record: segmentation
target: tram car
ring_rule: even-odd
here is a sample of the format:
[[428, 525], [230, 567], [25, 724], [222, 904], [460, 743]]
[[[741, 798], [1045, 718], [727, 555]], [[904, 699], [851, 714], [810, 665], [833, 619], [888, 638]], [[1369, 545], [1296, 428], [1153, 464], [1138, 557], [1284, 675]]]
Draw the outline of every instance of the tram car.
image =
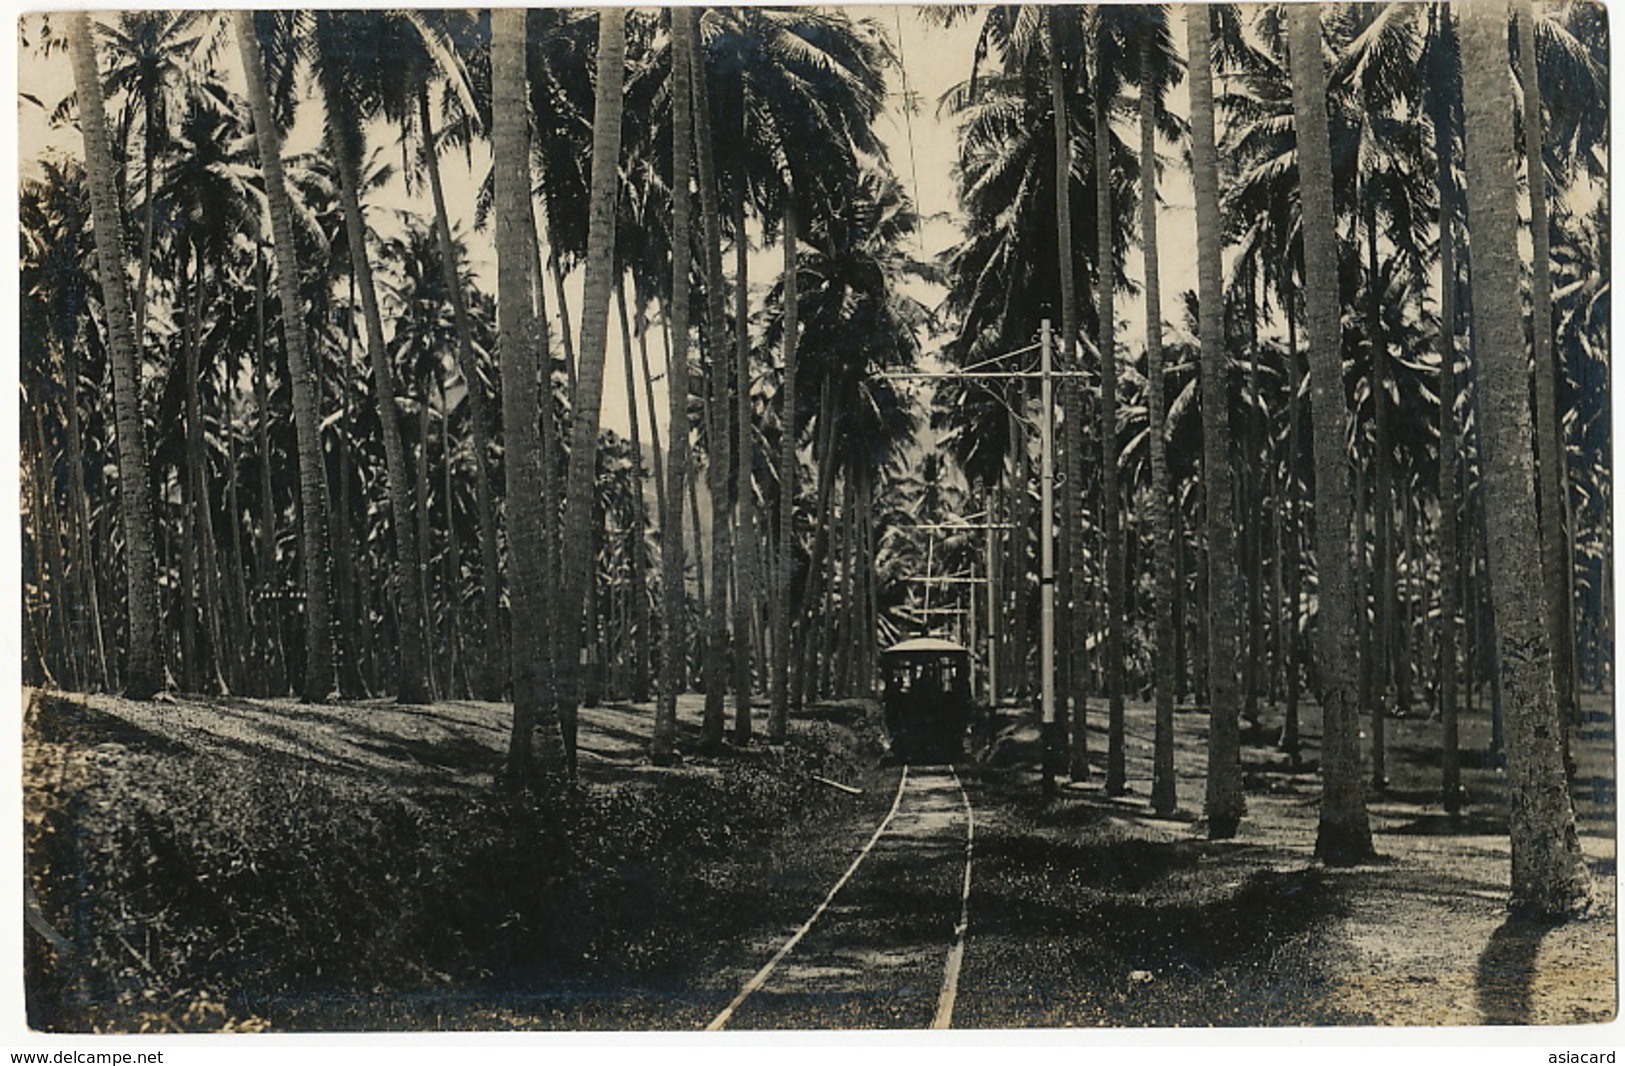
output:
[[884, 688], [883, 695], [884, 718], [893, 756], [907, 762], [950, 762], [962, 757], [965, 738], [972, 714], [970, 651], [962, 645], [935, 638], [918, 638], [901, 642], [880, 653], [880, 665]]

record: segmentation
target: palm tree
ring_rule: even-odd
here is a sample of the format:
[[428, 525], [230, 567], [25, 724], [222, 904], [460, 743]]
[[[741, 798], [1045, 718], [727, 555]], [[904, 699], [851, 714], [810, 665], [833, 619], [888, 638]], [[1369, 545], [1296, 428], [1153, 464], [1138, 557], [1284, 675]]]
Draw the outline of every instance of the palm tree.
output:
[[[866, 691], [876, 598], [871, 584], [873, 549], [867, 542], [875, 491], [916, 431], [912, 411], [886, 372], [911, 365], [918, 350], [918, 331], [927, 323], [927, 310], [899, 290], [905, 275], [932, 277], [931, 269], [910, 259], [903, 251], [904, 238], [918, 227], [918, 216], [897, 179], [884, 169], [869, 168], [852, 184], [844, 212], [820, 214], [807, 229], [807, 252], [798, 267], [799, 319], [806, 322], [798, 394], [820, 396], [818, 407], [805, 413], [815, 432], [819, 483], [800, 644], [808, 663], [821, 665], [825, 691]], [[770, 319], [765, 333], [769, 344], [776, 340], [780, 324]], [[817, 627], [821, 621], [823, 640], [806, 639]], [[842, 496], [836, 521], [836, 483]]]
[[1151, 803], [1156, 814], [1169, 816], [1178, 808], [1174, 760], [1174, 571], [1171, 554], [1182, 550], [1172, 534], [1167, 508], [1173, 499], [1167, 468], [1165, 371], [1163, 350], [1157, 221], [1157, 188], [1156, 131], [1162, 96], [1178, 73], [1170, 64], [1159, 64], [1156, 59], [1169, 51], [1167, 16], [1162, 8], [1147, 8], [1140, 29], [1139, 111], [1142, 232], [1141, 243], [1145, 277], [1144, 291], [1146, 322], [1149, 457], [1151, 481], [1146, 499], [1151, 542], [1148, 564], [1155, 581], [1154, 628], [1150, 657], [1155, 666], [1155, 722]]
[[[1528, 546], [1539, 537], [1527, 373], [1528, 360], [1519, 313], [1515, 143], [1511, 127], [1513, 103], [1507, 76], [1508, 5], [1486, 2], [1461, 9], [1461, 45], [1466, 146], [1465, 161], [1473, 290], [1472, 319], [1481, 394], [1481, 467], [1501, 685], [1509, 697], [1507, 747], [1512, 855], [1512, 908], [1548, 918], [1574, 914], [1589, 902], [1590, 878], [1581, 852], [1563, 766], [1562, 734], [1542, 595], [1521, 578]], [[1537, 110], [1526, 119], [1540, 121]]]
[[114, 182], [114, 164], [101, 83], [89, 18], [82, 10], [68, 14], [68, 44], [73, 60], [73, 81], [80, 100], [80, 131], [85, 139], [85, 174], [91, 200], [91, 219], [96, 237], [96, 267], [101, 285], [114, 397], [114, 417], [119, 429], [119, 505], [125, 540], [125, 571], [130, 619], [130, 651], [125, 662], [125, 693], [134, 699], [149, 699], [164, 686], [163, 661], [158, 645], [158, 579], [154, 573], [153, 516], [146, 466], [146, 439], [141, 418], [141, 399], [137, 344], [124, 272], [124, 223]]
[[146, 700], [162, 689], [164, 682], [158, 639], [157, 594], [146, 449], [141, 411], [137, 345], [124, 272], [122, 219], [114, 176], [114, 164], [106, 123], [103, 93], [89, 18], [84, 12], [71, 12], [67, 20], [74, 79], [81, 110], [80, 123], [86, 151], [86, 170], [112, 373], [118, 450], [121, 520], [124, 531], [130, 646], [124, 670], [126, 695]]
[[[23, 183], [19, 230], [22, 255], [19, 319], [22, 363], [59, 359], [65, 387], [63, 401], [72, 530], [71, 551], [89, 620], [94, 676], [105, 691], [117, 688], [117, 664], [108, 652], [100, 565], [109, 551], [96, 535], [100, 520], [113, 503], [99, 492], [92, 498], [87, 475], [87, 438], [94, 449], [97, 442], [88, 435], [99, 405], [90, 405], [82, 416], [79, 401], [85, 376], [78, 342], [93, 331], [83, 329], [88, 283], [85, 256], [95, 254], [85, 246], [84, 173], [80, 166], [46, 163], [43, 178]], [[37, 372], [43, 384], [55, 375], [43, 368]]]
[[[730, 349], [725, 336], [720, 217], [707, 82], [699, 52], [690, 57], [694, 98], [693, 116], [701, 222], [702, 252], [700, 258], [706, 309], [703, 332], [706, 375], [705, 398], [708, 489], [712, 511], [710, 533], [711, 574], [710, 601], [704, 611], [704, 680], [705, 700], [701, 744], [709, 749], [720, 745], [723, 740], [729, 645], [727, 626], [728, 583], [726, 579], [730, 560], [729, 474], [733, 460], [733, 438], [728, 419], [730, 373], [723, 353]], [[736, 629], [734, 637], [735, 650], [748, 652], [748, 635]], [[689, 37], [698, 45], [698, 25]], [[695, 17], [694, 11], [682, 11], [683, 17]], [[743, 697], [748, 706], [748, 685]]]
[[[749, 534], [756, 497], [751, 481], [756, 472], [751, 407], [747, 207], [761, 216], [765, 235], [798, 244], [798, 234], [783, 219], [793, 211], [804, 228], [818, 212], [833, 208], [857, 168], [857, 156], [884, 154], [872, 127], [884, 97], [884, 65], [891, 57], [876, 26], [843, 13], [807, 9], [744, 8], [707, 10], [697, 30], [704, 47], [704, 68], [695, 66], [696, 90], [710, 105], [693, 117], [710, 128], [700, 139], [714, 145], [716, 201], [729, 203], [732, 218], [718, 218], [722, 227], [732, 223], [737, 271], [734, 324], [735, 353], [731, 366], [736, 417], [727, 444], [716, 438], [730, 433], [728, 385], [721, 385], [722, 400], [706, 403], [718, 416], [707, 428], [713, 473], [722, 486], [712, 490], [714, 507], [732, 497], [732, 525], [742, 532], [733, 550], [735, 739], [748, 737], [752, 647], [748, 636], [759, 577], [756, 549]], [[774, 640], [770, 688], [783, 694], [769, 713], [769, 734], [778, 736], [791, 700], [786, 641]], [[712, 376], [720, 382], [726, 372], [721, 329], [707, 326], [706, 335], [715, 334]], [[713, 525], [713, 537], [725, 536], [728, 511], [722, 509]], [[789, 589], [770, 598], [776, 605], [787, 601]], [[770, 570], [786, 573], [784, 556]], [[722, 684], [707, 684], [707, 689], [721, 695]], [[708, 305], [707, 318], [722, 322]], [[710, 670], [721, 670], [713, 654]], [[781, 433], [781, 465], [786, 444]], [[712, 633], [725, 624], [719, 616]]]
[[1558, 709], [1566, 734], [1578, 720], [1574, 673], [1574, 622], [1570, 525], [1568, 521], [1567, 450], [1557, 399], [1557, 383], [1562, 371], [1554, 360], [1546, 155], [1543, 146], [1544, 112], [1541, 93], [1536, 30], [1537, 2], [1521, 0], [1514, 12], [1518, 46], [1518, 71], [1521, 82], [1526, 179], [1530, 193], [1530, 227], [1535, 265], [1531, 275], [1537, 471], [1540, 530], [1540, 561]]
[[[574, 662], [576, 650], [584, 646], [585, 606], [592, 574], [591, 523], [608, 330], [610, 292], [615, 279], [616, 192], [620, 151], [622, 98], [625, 61], [625, 11], [619, 7], [600, 10], [592, 150], [592, 165], [581, 333], [571, 428], [571, 445], [565, 492], [562, 591], [560, 609], [565, 620], [563, 650], [568, 660]], [[564, 702], [567, 756], [573, 761], [575, 711], [582, 697], [581, 678], [574, 672]]]
[[[182, 674], [194, 688], [205, 664], [213, 675], [210, 685], [224, 688], [226, 672], [242, 683], [241, 669], [227, 669], [232, 647], [244, 641], [225, 639], [227, 600], [222, 594], [208, 455], [202, 389], [218, 377], [227, 383], [217, 390], [223, 394], [230, 389], [231, 372], [217, 373], [226, 347], [220, 334], [235, 328], [234, 315], [213, 323], [207, 311], [231, 293], [242, 237], [258, 242], [261, 216], [253, 168], [246, 155], [241, 126], [230, 102], [219, 88], [198, 88], [189, 98], [177, 130], [172, 133], [180, 152], [164, 169], [163, 181], [155, 188], [155, 199], [167, 205], [176, 269], [173, 300], [180, 317], [180, 356], [172, 361], [171, 373], [183, 376], [185, 395], [182, 566], [186, 605], [182, 632], [187, 635], [200, 617], [208, 640], [208, 656], [187, 657]], [[226, 417], [217, 417], [218, 436], [230, 436]], [[162, 452], [167, 434], [161, 429], [157, 445]], [[200, 573], [203, 597], [197, 598]], [[172, 420], [160, 417], [160, 427]]]
[[[1059, 25], [1062, 7], [1052, 7], [1046, 13], [1049, 93], [1055, 144], [1054, 200], [1056, 213], [1061, 330], [1061, 366], [1070, 372], [1077, 367], [1077, 304], [1071, 208], [1072, 152]], [[1082, 464], [1082, 388], [1075, 377], [1067, 377], [1062, 389], [1063, 405], [1068, 414], [1063, 428], [1067, 484], [1061, 502], [1063, 545], [1070, 543], [1078, 526]], [[1064, 642], [1071, 656], [1067, 673], [1072, 681], [1071, 705], [1073, 742], [1070, 746], [1070, 776], [1075, 782], [1088, 777], [1084, 643], [1076, 632]], [[1083, 601], [1074, 591], [1083, 585], [1072, 566], [1062, 568], [1066, 587], [1059, 596], [1065, 610], [1071, 611], [1070, 600]], [[1050, 765], [1062, 740], [1057, 736], [1044, 737], [1045, 782], [1050, 782]], [[1108, 213], [1110, 192], [1104, 194]]]
[[1441, 280], [1439, 302], [1439, 443], [1437, 483], [1439, 514], [1437, 537], [1440, 567], [1439, 708], [1442, 729], [1441, 750], [1442, 796], [1447, 814], [1458, 813], [1465, 797], [1461, 782], [1459, 745], [1458, 630], [1460, 567], [1458, 464], [1460, 429], [1456, 413], [1458, 390], [1456, 367], [1457, 294], [1459, 282], [1456, 235], [1457, 191], [1455, 140], [1459, 128], [1460, 66], [1450, 8], [1444, 4], [1430, 5], [1431, 31], [1425, 69], [1428, 87], [1427, 104], [1432, 130], [1439, 210], [1438, 243]]
[[1223, 350], [1218, 176], [1212, 90], [1210, 9], [1199, 6], [1186, 9], [1190, 62], [1192, 165], [1196, 193], [1202, 381], [1203, 479], [1208, 535], [1208, 683], [1211, 704], [1205, 812], [1211, 839], [1228, 839], [1235, 834], [1245, 807], [1241, 784], [1239, 732], [1239, 692], [1235, 670], [1237, 644], [1233, 592], [1236, 585], [1236, 562], [1229, 461], [1227, 358]]
[[422, 703], [431, 701], [426, 615], [419, 578], [422, 571], [417, 542], [408, 525], [411, 512], [408, 473], [393, 371], [385, 343], [360, 202], [360, 158], [365, 148], [361, 124], [368, 110], [370, 86], [359, 83], [353, 65], [346, 62], [358, 46], [366, 48], [367, 34], [376, 32], [380, 21], [370, 13], [318, 12], [315, 35], [318, 77], [322, 88], [327, 119], [327, 144], [334, 153], [340, 180], [340, 195], [356, 287], [362, 301], [367, 347], [374, 374], [374, 392], [386, 460], [387, 503], [395, 548], [391, 582], [400, 614], [399, 638], [401, 642], [397, 695], [401, 703]]
[[496, 222], [498, 285], [498, 340], [501, 366], [506, 495], [511, 674], [514, 708], [507, 769], [511, 784], [521, 785], [532, 775], [532, 733], [540, 733], [541, 749], [536, 765], [545, 780], [556, 779], [565, 768], [565, 754], [558, 724], [544, 633], [545, 574], [543, 509], [553, 505], [541, 490], [541, 445], [538, 418], [537, 335], [532, 302], [533, 254], [527, 232], [531, 184], [525, 73], [526, 12], [521, 9], [497, 9], [492, 16], [492, 106], [493, 200]]
[[1100, 500], [1100, 517], [1105, 573], [1106, 642], [1103, 669], [1108, 706], [1107, 795], [1121, 795], [1126, 789], [1123, 653], [1126, 573], [1123, 550], [1118, 481], [1118, 379], [1115, 337], [1112, 166], [1112, 138], [1109, 116], [1118, 88], [1121, 48], [1113, 9], [1102, 7], [1096, 10], [1093, 100], [1096, 208], [1096, 346], [1100, 361]]
[[771, 743], [781, 744], [786, 740], [790, 701], [790, 646], [793, 618], [791, 598], [794, 558], [794, 509], [798, 475], [796, 452], [796, 433], [799, 319], [797, 228], [794, 187], [786, 187], [781, 224], [783, 322], [782, 327], [782, 379], [779, 418], [780, 450], [777, 459], [778, 487], [778, 541], [773, 594], [776, 607], [768, 736]]
[[317, 394], [306, 347], [305, 325], [295, 309], [302, 308], [292, 209], [281, 157], [281, 132], [275, 118], [266, 81], [266, 68], [253, 12], [234, 12], [234, 25], [246, 78], [275, 247], [278, 282], [298, 444], [306, 650], [302, 697], [309, 702], [323, 702], [331, 692], [334, 680], [328, 583], [329, 563], [325, 480], [319, 436], [320, 415]]
[[416, 108], [403, 108], [400, 118], [403, 127], [410, 125], [415, 114], [422, 166], [430, 187], [435, 213], [435, 231], [447, 293], [451, 298], [457, 336], [456, 365], [468, 391], [482, 576], [481, 658], [476, 689], [485, 699], [497, 698], [501, 691], [503, 653], [497, 532], [489, 469], [490, 447], [486, 387], [473, 346], [473, 329], [462, 293], [457, 245], [453, 238], [439, 161], [443, 141], [434, 128], [430, 89], [438, 76], [445, 84], [444, 98], [459, 120], [460, 135], [467, 139], [480, 120], [476, 105], [467, 99], [470, 71], [458, 60], [476, 30], [475, 19], [462, 11], [409, 12], [414, 34], [408, 39], [417, 45], [396, 54], [409, 65], [408, 88], [415, 98]]
[[685, 641], [682, 512], [688, 476], [688, 383], [687, 356], [689, 336], [692, 201], [680, 191], [687, 189], [692, 167], [692, 59], [695, 53], [692, 22], [675, 8], [670, 13], [673, 39], [671, 85], [672, 137], [671, 340], [667, 362], [669, 408], [666, 507], [662, 520], [662, 586], [663, 628], [666, 644], [650, 754], [657, 765], [667, 765], [676, 760], [676, 701], [686, 673]]
[[1305, 328], [1312, 384], [1313, 442], [1316, 476], [1316, 551], [1319, 571], [1318, 666], [1323, 723], [1322, 758], [1323, 793], [1315, 854], [1327, 864], [1356, 864], [1373, 856], [1360, 770], [1358, 705], [1354, 702], [1344, 643], [1353, 629], [1349, 577], [1349, 511], [1344, 394], [1334, 208], [1332, 198], [1332, 173], [1319, 12], [1311, 5], [1290, 7], [1290, 54], [1305, 255]]
[[204, 13], [196, 11], [120, 11], [114, 24], [106, 29], [108, 45], [115, 59], [104, 89], [108, 92], [125, 94], [138, 103], [142, 122], [142, 200], [143, 210], [140, 265], [134, 304], [135, 335], [138, 345], [143, 342], [156, 226], [153, 190], [159, 155], [169, 147], [171, 128], [169, 113], [188, 74], [186, 57], [199, 46], [196, 29]]

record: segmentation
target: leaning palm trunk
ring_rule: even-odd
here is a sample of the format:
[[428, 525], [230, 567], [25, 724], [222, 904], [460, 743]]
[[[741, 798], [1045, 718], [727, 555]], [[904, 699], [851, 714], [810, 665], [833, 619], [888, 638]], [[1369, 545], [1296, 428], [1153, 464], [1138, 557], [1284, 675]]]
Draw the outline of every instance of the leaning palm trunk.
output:
[[1237, 574], [1229, 457], [1227, 363], [1222, 334], [1222, 289], [1217, 157], [1214, 141], [1210, 13], [1203, 5], [1186, 6], [1191, 66], [1192, 150], [1198, 238], [1204, 496], [1206, 505], [1208, 596], [1206, 606], [1208, 641], [1208, 677], [1211, 705], [1205, 809], [1210, 839], [1226, 839], [1234, 836], [1245, 808], [1241, 779], [1239, 732], [1239, 690], [1235, 669], [1237, 647], [1235, 591]]
[[328, 583], [329, 561], [325, 475], [319, 433], [320, 420], [319, 399], [307, 352], [292, 213], [281, 157], [281, 141], [265, 82], [265, 67], [251, 11], [237, 11], [234, 24], [244, 68], [269, 209], [277, 261], [277, 273], [298, 449], [305, 604], [305, 675], [301, 696], [310, 703], [324, 700], [331, 693], [334, 681]]
[[662, 580], [664, 649], [650, 757], [658, 764], [668, 764], [676, 758], [676, 696], [686, 685], [684, 548], [682, 515], [688, 471], [688, 351], [692, 244], [690, 196], [684, 194], [692, 167], [691, 98], [692, 25], [680, 10], [672, 9], [672, 93], [673, 187], [680, 192], [672, 198], [672, 268], [671, 341], [668, 352], [669, 444], [665, 509], [662, 521]]
[[1171, 538], [1168, 511], [1172, 496], [1168, 481], [1164, 419], [1166, 409], [1157, 226], [1157, 195], [1155, 141], [1155, 96], [1148, 87], [1154, 44], [1152, 36], [1143, 37], [1141, 57], [1140, 140], [1142, 244], [1145, 280], [1148, 404], [1147, 418], [1151, 481], [1147, 502], [1151, 533], [1149, 566], [1155, 580], [1154, 627], [1150, 658], [1155, 665], [1155, 706], [1151, 804], [1154, 812], [1165, 818], [1177, 809], [1174, 749], [1174, 688], [1173, 665], [1174, 631], [1174, 569], [1171, 556], [1180, 546]]
[[330, 63], [324, 69], [324, 93], [329, 122], [328, 144], [335, 153], [340, 180], [340, 196], [356, 286], [362, 302], [367, 347], [374, 375], [374, 394], [386, 459], [386, 499], [394, 545], [391, 581], [399, 611], [401, 652], [398, 660], [397, 697], [401, 703], [425, 703], [432, 699], [428, 674], [429, 659], [421, 581], [420, 551], [411, 527], [410, 477], [401, 432], [393, 368], [384, 340], [381, 315], [366, 245], [366, 230], [359, 199], [361, 140], [338, 80], [338, 68]]
[[583, 686], [579, 670], [569, 670], [584, 642], [586, 599], [590, 592], [595, 554], [592, 524], [598, 439], [606, 357], [610, 291], [616, 276], [614, 257], [616, 215], [614, 205], [621, 137], [621, 120], [625, 58], [625, 9], [604, 7], [600, 12], [586, 271], [565, 502], [560, 615], [566, 621], [559, 663], [573, 678], [563, 701], [566, 750], [573, 767], [576, 709], [582, 698]]
[[1358, 707], [1353, 699], [1345, 646], [1354, 614], [1350, 586], [1350, 509], [1345, 442], [1352, 417], [1344, 398], [1330, 148], [1319, 13], [1312, 4], [1289, 7], [1291, 68], [1298, 144], [1305, 256], [1306, 340], [1312, 384], [1313, 446], [1316, 475], [1316, 550], [1319, 573], [1318, 662], [1323, 720], [1322, 763], [1323, 790], [1316, 853], [1327, 864], [1354, 864], [1373, 856], [1360, 764]]
[[1519, 0], [1516, 13], [1524, 122], [1526, 176], [1530, 193], [1530, 217], [1534, 268], [1531, 276], [1537, 475], [1540, 510], [1540, 558], [1556, 694], [1567, 746], [1569, 733], [1579, 720], [1575, 699], [1575, 654], [1572, 577], [1565, 441], [1557, 400], [1557, 383], [1561, 370], [1553, 348], [1550, 255], [1546, 172], [1543, 147], [1543, 120], [1535, 29], [1537, 0]]
[[1539, 537], [1527, 378], [1529, 357], [1523, 342], [1519, 295], [1518, 214], [1515, 201], [1517, 156], [1511, 130], [1512, 100], [1507, 78], [1507, 4], [1487, 2], [1465, 6], [1460, 15], [1466, 142], [1466, 185], [1471, 235], [1474, 349], [1480, 361], [1481, 462], [1490, 574], [1493, 579], [1500, 681], [1508, 697], [1507, 756], [1512, 856], [1512, 908], [1549, 918], [1574, 913], [1590, 899], [1590, 879], [1580, 849], [1563, 763], [1562, 732], [1543, 597], [1521, 577], [1529, 545]]
[[510, 784], [523, 784], [532, 774], [532, 733], [540, 727], [541, 746], [539, 769], [546, 779], [555, 779], [563, 773], [564, 754], [549, 688], [550, 667], [543, 628], [549, 619], [540, 606], [545, 603], [544, 509], [554, 505], [542, 490], [540, 434], [537, 417], [539, 388], [531, 272], [532, 253], [525, 232], [529, 217], [530, 182], [524, 56], [526, 29], [523, 9], [502, 9], [492, 12], [492, 118], [493, 198], [497, 221], [498, 341], [501, 365], [505, 458], [511, 674], [514, 709], [507, 768]]

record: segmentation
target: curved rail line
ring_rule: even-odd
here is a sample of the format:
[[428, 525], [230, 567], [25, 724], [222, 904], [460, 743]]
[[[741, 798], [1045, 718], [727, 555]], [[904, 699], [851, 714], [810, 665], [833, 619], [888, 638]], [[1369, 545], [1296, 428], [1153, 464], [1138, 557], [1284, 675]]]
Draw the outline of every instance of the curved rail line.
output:
[[[764, 987], [775, 971], [803, 940], [829, 909], [839, 893], [853, 878], [895, 821], [909, 784], [909, 767], [905, 765], [890, 809], [867, 842], [812, 914], [744, 985], [729, 1004], [710, 1021], [705, 1031], [719, 1031], [727, 1026], [741, 1006], [755, 993]], [[930, 1028], [943, 1029], [951, 1027], [969, 920], [975, 822], [973, 809], [960, 779], [950, 766], [949, 771], [963, 803], [967, 823], [964, 871], [961, 888], [959, 917], [953, 931], [953, 942], [946, 957], [944, 977]]]

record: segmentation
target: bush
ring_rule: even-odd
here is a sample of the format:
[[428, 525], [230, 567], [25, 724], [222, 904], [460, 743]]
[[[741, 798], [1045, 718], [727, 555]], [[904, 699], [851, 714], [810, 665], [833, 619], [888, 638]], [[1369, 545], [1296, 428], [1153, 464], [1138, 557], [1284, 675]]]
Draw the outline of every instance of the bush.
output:
[[649, 973], [691, 958], [695, 933], [678, 922], [730, 857], [765, 840], [827, 798], [810, 777], [850, 763], [852, 748], [824, 729], [784, 748], [721, 761], [717, 773], [661, 775], [650, 782], [557, 794], [384, 795], [366, 782], [225, 757], [133, 758], [153, 771], [103, 773], [81, 790], [48, 794], [28, 844], [44, 914], [76, 945], [68, 970], [34, 960], [30, 1020], [39, 1028], [138, 1027], [137, 1019], [186, 1028], [179, 1018], [266, 1014], [277, 999], [323, 992], [402, 992], [452, 981], [539, 974], [560, 980], [614, 973]]

